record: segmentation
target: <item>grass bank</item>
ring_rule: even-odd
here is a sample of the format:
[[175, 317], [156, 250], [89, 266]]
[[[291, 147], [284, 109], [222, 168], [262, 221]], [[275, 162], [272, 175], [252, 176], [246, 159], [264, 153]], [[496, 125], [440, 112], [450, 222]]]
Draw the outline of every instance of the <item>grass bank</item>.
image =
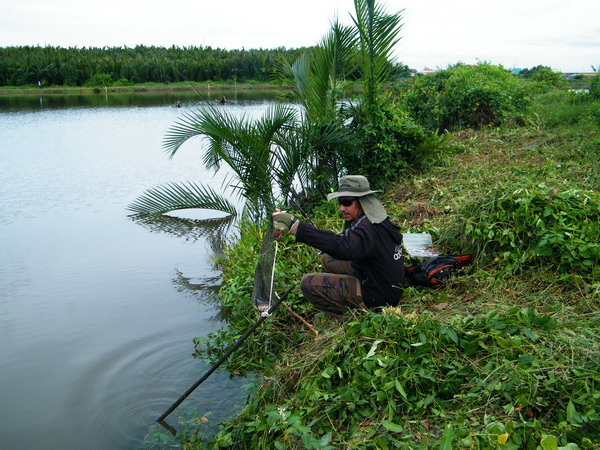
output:
[[[430, 232], [439, 251], [446, 253], [472, 253], [476, 260], [470, 271], [438, 290], [407, 286], [401, 305], [380, 312], [358, 311], [342, 319], [331, 319], [310, 308], [295, 291], [288, 305], [308, 322], [317, 334], [282, 307], [245, 344], [227, 364], [231, 373], [261, 372], [264, 377], [239, 416], [223, 424], [216, 437], [210, 429], [209, 411], [198, 411], [198, 418], [187, 423], [179, 438], [189, 448], [213, 447], [218, 448], [491, 448], [598, 448], [600, 442], [600, 285], [599, 256], [600, 104], [578, 95], [552, 92], [538, 96], [529, 126], [461, 130], [449, 136], [453, 149], [423, 173], [406, 173], [394, 186], [388, 186], [382, 199], [391, 218], [406, 232]], [[257, 253], [263, 238], [262, 229], [254, 224], [243, 224], [243, 239], [230, 244], [221, 262], [224, 269], [221, 306], [232, 315], [229, 327], [196, 342], [198, 355], [215, 359], [258, 318], [250, 303]], [[276, 267], [278, 291], [297, 284], [303, 273], [315, 270], [313, 250], [283, 237]], [[324, 203], [311, 219], [328, 230], [341, 227], [334, 205]]]
[[273, 83], [258, 83], [250, 82], [244, 83], [222, 82], [207, 82], [201, 83], [183, 82], [181, 83], [162, 84], [158, 83], [146, 83], [137, 85], [84, 87], [80, 86], [49, 86], [41, 88], [34, 85], [24, 86], [5, 86], [0, 88], [0, 95], [75, 95], [81, 95], [103, 93], [111, 93], [118, 94], [158, 92], [171, 93], [186, 92], [190, 93], [199, 92], [203, 93], [210, 92], [223, 92], [257, 90], [269, 90], [278, 91], [285, 90], [281, 86]]

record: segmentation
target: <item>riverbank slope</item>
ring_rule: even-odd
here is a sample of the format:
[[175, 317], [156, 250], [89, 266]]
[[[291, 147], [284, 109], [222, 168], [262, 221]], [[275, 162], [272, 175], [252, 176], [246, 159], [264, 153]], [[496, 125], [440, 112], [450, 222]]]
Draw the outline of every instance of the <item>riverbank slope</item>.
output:
[[[538, 97], [535, 110], [538, 120], [528, 126], [462, 130], [451, 135], [454, 151], [423, 173], [408, 173], [383, 195], [386, 210], [404, 232], [428, 232], [442, 253], [473, 253], [476, 261], [466, 275], [456, 277], [441, 290], [407, 286], [401, 305], [378, 312], [358, 312], [338, 320], [315, 313], [297, 293], [287, 303], [307, 320], [318, 336], [282, 308], [247, 342], [227, 367], [233, 372], [261, 371], [265, 379], [239, 416], [225, 424], [212, 443], [215, 447], [262, 448], [496, 448], [507, 445], [511, 448], [556, 448], [570, 444], [589, 449], [600, 444], [600, 338], [598, 242], [600, 168], [594, 163], [600, 156], [600, 104], [569, 95], [551, 93]], [[198, 354], [215, 357], [256, 319], [250, 300], [256, 260], [239, 260], [238, 254], [257, 254], [263, 235], [249, 227], [243, 240], [230, 247], [223, 259], [225, 284], [220, 293], [225, 302], [247, 312], [247, 319], [234, 322], [211, 342], [198, 342]], [[281, 239], [277, 271], [281, 290], [297, 282], [302, 273], [315, 270], [303, 248], [290, 239]], [[325, 228], [336, 227], [335, 211], [326, 208], [312, 219]], [[204, 428], [196, 423], [185, 438], [190, 446], [201, 446]]]

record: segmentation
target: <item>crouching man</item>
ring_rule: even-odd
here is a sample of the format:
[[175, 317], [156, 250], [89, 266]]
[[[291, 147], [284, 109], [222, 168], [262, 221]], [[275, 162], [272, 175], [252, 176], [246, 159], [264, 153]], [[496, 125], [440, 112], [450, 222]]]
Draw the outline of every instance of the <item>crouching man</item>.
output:
[[301, 287], [304, 297], [318, 309], [330, 315], [338, 317], [353, 308], [378, 308], [397, 305], [403, 294], [404, 266], [402, 251], [402, 235], [398, 227], [390, 221], [385, 210], [379, 201], [373, 194], [380, 191], [371, 190], [367, 178], [360, 175], [350, 175], [339, 178], [339, 191], [327, 195], [328, 200], [338, 199], [341, 216], [345, 222], [344, 232], [340, 234], [317, 228], [309, 224], [298, 220], [292, 215], [284, 211], [273, 212], [274, 227], [281, 231], [288, 231], [295, 236], [297, 242], [305, 243], [323, 252], [322, 261], [324, 272], [307, 274], [302, 278]]

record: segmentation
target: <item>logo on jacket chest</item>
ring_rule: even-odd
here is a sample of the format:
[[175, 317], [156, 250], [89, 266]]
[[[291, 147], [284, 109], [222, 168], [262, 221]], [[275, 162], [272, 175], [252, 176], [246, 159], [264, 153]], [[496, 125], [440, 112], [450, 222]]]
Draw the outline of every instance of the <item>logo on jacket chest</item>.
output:
[[402, 258], [402, 249], [401, 245], [397, 245], [394, 250], [394, 260], [398, 261], [399, 260]]

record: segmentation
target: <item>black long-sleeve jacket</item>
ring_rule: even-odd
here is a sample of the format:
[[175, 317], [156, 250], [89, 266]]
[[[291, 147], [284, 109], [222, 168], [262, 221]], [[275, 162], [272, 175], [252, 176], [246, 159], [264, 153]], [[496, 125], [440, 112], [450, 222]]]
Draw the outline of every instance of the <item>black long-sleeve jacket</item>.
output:
[[349, 228], [339, 235], [327, 230], [322, 230], [304, 222], [300, 222], [296, 234], [296, 240], [316, 248], [337, 259], [351, 261], [354, 270], [361, 283], [363, 301], [367, 307], [372, 308], [397, 305], [403, 293], [401, 285], [404, 279], [404, 265], [402, 253], [402, 235], [399, 229], [387, 217], [382, 223], [372, 224], [364, 214]]

